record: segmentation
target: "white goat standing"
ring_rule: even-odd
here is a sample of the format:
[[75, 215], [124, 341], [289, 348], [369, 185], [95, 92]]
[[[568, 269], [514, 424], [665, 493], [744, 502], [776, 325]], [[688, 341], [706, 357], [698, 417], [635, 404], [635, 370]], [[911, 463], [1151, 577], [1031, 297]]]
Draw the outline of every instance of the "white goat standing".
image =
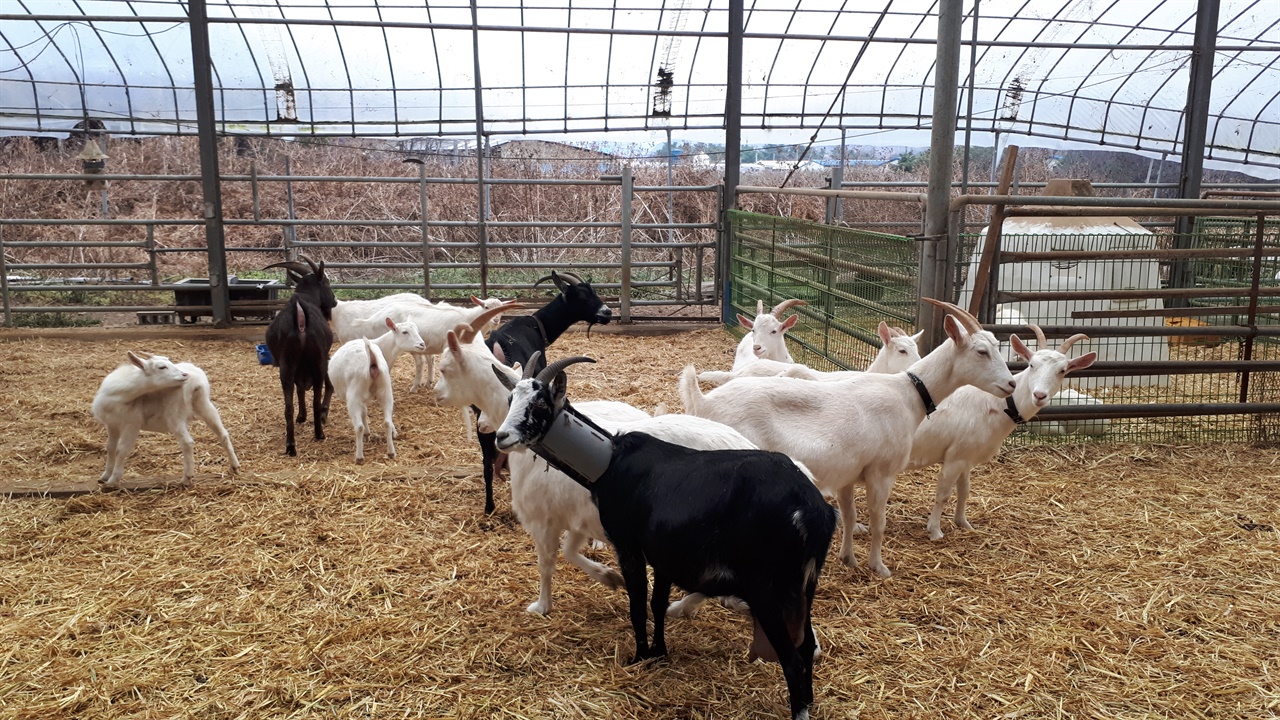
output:
[[[717, 386], [740, 377], [791, 377], [810, 380], [825, 381], [845, 379], [865, 371], [838, 371], [826, 372], [812, 369], [800, 363], [781, 362], [762, 358], [749, 363], [734, 371], [704, 371], [698, 375], [698, 380]], [[909, 336], [899, 328], [887, 326], [886, 322], [881, 321], [877, 330], [883, 342], [876, 356], [865, 372], [888, 374], [904, 371], [920, 359], [917, 343], [924, 331]]]
[[1064, 340], [1056, 350], [1050, 348], [1039, 326], [1029, 325], [1037, 339], [1037, 351], [1033, 354], [1015, 334], [1010, 337], [1010, 343], [1019, 356], [1028, 361], [1028, 367], [1014, 376], [1017, 386], [1010, 398], [1001, 400], [975, 387], [962, 387], [939, 405], [937, 411], [916, 429], [908, 469], [918, 469], [941, 463], [941, 468], [937, 481], [934, 504], [927, 523], [928, 536], [935, 541], [944, 537], [940, 527], [942, 510], [954, 491], [956, 498], [954, 521], [959, 528], [973, 529], [966, 517], [966, 506], [970, 489], [970, 473], [973, 468], [994, 459], [1005, 439], [1022, 423], [1033, 417], [1048, 404], [1069, 373], [1091, 366], [1098, 356], [1094, 352], [1071, 360], [1065, 355], [1070, 346], [1088, 337], [1080, 333]]
[[208, 376], [198, 367], [189, 363], [174, 363], [164, 356], [129, 351], [127, 355], [130, 364], [122, 364], [105, 377], [93, 401], [92, 414], [107, 430], [107, 461], [99, 482], [106, 489], [117, 489], [124, 472], [124, 462], [132, 450], [141, 430], [171, 434], [177, 438], [183, 454], [183, 484], [188, 486], [194, 473], [193, 440], [188, 430], [192, 416], [199, 417], [218, 437], [228, 456], [231, 470], [238, 471], [239, 463], [230, 438], [210, 397]]
[[805, 465], [815, 475], [818, 487], [838, 500], [844, 530], [840, 558], [848, 565], [855, 564], [851, 537], [858, 528], [853, 496], [855, 484], [865, 485], [871, 521], [871, 540], [867, 566], [883, 578], [891, 574], [881, 559], [888, 497], [898, 474], [908, 465], [914, 431], [939, 402], [964, 385], [973, 385], [1000, 397], [1008, 397], [1017, 385], [997, 350], [995, 335], [982, 329], [977, 320], [957, 306], [926, 298], [928, 302], [951, 311], [942, 324], [949, 339], [905, 372], [891, 375], [868, 373], [837, 382], [818, 383], [790, 378], [739, 378], [703, 396], [692, 365], [684, 369], [678, 386], [687, 413], [727, 423], [763, 449], [782, 452]]
[[373, 340], [362, 338], [345, 342], [335, 353], [329, 363], [329, 378], [334, 387], [334, 393], [345, 400], [355, 437], [355, 460], [358, 465], [364, 463], [364, 441], [370, 430], [369, 406], [374, 403], [382, 409], [387, 445], [387, 458], [395, 459], [396, 454], [394, 439], [399, 435], [393, 421], [394, 398], [390, 373], [390, 367], [401, 353], [424, 351], [426, 346], [415, 324], [410, 321], [396, 324], [389, 316], [385, 321], [386, 332]]
[[785, 333], [798, 322], [799, 315], [793, 315], [782, 321], [781, 314], [793, 306], [807, 305], [807, 301], [795, 299], [783, 300], [769, 312], [765, 312], [762, 299], [757, 301], [757, 317], [753, 320], [741, 314], [736, 315], [739, 323], [750, 331], [740, 341], [735, 352], [735, 358], [732, 369], [736, 371], [757, 359], [766, 359], [789, 363], [794, 362], [786, 346]]

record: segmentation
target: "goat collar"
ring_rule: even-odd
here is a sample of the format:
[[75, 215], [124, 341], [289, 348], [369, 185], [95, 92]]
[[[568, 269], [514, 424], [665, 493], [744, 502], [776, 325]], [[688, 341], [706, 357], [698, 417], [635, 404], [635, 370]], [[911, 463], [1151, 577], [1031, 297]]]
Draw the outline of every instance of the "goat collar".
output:
[[563, 409], [553, 420], [546, 434], [537, 444], [529, 446], [533, 452], [580, 484], [589, 487], [603, 475], [611, 462], [614, 447], [612, 434], [600, 427], [566, 403]]
[[938, 409], [937, 408], [927, 388], [921, 379], [915, 374], [910, 372], [906, 372], [907, 376], [920, 396], [924, 404], [926, 412], [926, 418]]
[[536, 313], [531, 315], [540, 333], [544, 348], [548, 346], [551, 342], [548, 338], [545, 328], [541, 320]]
[[1006, 397], [1006, 407], [1004, 412], [1016, 425], [1020, 425], [1026, 423], [1026, 421], [1020, 414], [1012, 396]]

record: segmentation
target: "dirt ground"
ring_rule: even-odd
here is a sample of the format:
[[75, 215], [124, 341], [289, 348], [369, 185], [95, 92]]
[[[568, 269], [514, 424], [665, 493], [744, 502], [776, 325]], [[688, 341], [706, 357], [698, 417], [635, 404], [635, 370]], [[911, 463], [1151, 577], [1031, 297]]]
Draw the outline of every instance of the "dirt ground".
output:
[[[203, 328], [114, 328], [101, 330], [0, 332], [0, 475], [10, 487], [91, 489], [103, 466], [105, 434], [88, 413], [96, 387], [132, 348], [203, 366], [244, 467], [234, 476], [209, 432], [196, 427], [198, 474], [194, 487], [60, 497], [16, 496], [0, 500], [0, 718], [349, 718], [772, 718], [785, 716], [786, 689], [778, 666], [746, 662], [750, 621], [718, 606], [668, 625], [669, 659], [631, 668], [622, 664], [633, 650], [624, 594], [599, 587], [566, 562], [557, 569], [553, 614], [544, 618], [524, 612], [538, 590], [533, 544], [512, 515], [506, 483], [496, 488], [498, 513], [485, 517], [478, 451], [467, 438], [459, 409], [437, 407], [429, 393], [407, 394], [411, 362], [395, 367], [399, 458], [386, 460], [379, 422], [362, 467], [354, 464], [351, 426], [336, 400], [324, 443], [299, 430], [299, 457], [287, 458], [276, 370], [258, 365], [254, 349], [263, 328], [224, 332]], [[1106, 717], [1255, 718], [1280, 715], [1280, 612], [1279, 451], [1237, 446], [1092, 446], [1018, 449], [974, 473], [969, 532], [943, 521], [944, 540], [930, 542], [923, 527], [933, 492], [930, 472], [905, 473], [892, 496], [885, 554], [894, 577], [883, 580], [830, 558], [815, 607], [815, 626], [826, 653], [816, 666], [814, 718]], [[585, 354], [600, 362], [572, 369], [570, 397], [621, 399], [648, 410], [662, 402], [678, 409], [674, 376], [688, 361], [707, 368], [729, 366], [735, 341], [717, 328], [658, 335], [571, 331], [555, 345], [556, 355]], [[176, 481], [182, 461], [173, 438], [145, 434], [126, 466], [126, 481], [146, 485]], [[610, 550], [590, 554], [612, 564]]]

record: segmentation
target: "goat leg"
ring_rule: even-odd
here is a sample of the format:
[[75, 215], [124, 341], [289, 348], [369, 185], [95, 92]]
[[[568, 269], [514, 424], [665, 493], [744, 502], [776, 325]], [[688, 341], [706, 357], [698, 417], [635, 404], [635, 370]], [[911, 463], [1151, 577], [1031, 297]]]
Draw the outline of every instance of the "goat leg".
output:
[[485, 498], [485, 514], [491, 514], [496, 510], [493, 498], [493, 480], [495, 472], [495, 461], [499, 454], [496, 447], [496, 433], [490, 432], [481, 432], [477, 430], [478, 437], [482, 452]]
[[670, 599], [670, 592], [672, 584], [670, 577], [655, 570], [651, 607], [654, 628], [652, 646], [649, 657], [663, 657], [667, 655], [667, 649], [665, 643], [665, 618]]
[[635, 641], [636, 652], [628, 664], [635, 664], [653, 657], [648, 643], [647, 624], [648, 579], [645, 560], [642, 553], [625, 552], [618, 550], [618, 560], [628, 594], [630, 615]]
[[295, 434], [294, 397], [294, 384], [282, 378], [281, 382], [283, 391], [285, 409], [286, 431], [286, 454], [290, 456], [296, 456]]
[[788, 689], [792, 720], [808, 719], [808, 711], [812, 701], [812, 670], [815, 639], [807, 616], [801, 629], [802, 637], [799, 649], [785, 618], [783, 610], [772, 597], [768, 602], [751, 602], [756, 626], [763, 633], [783, 670]]
[[301, 424], [307, 422], [307, 407], [305, 394], [307, 390], [300, 384], [294, 386], [297, 395], [298, 409], [296, 417], [296, 423]]
[[312, 387], [312, 406], [314, 434], [315, 440], [320, 441], [324, 440], [325, 436], [323, 428], [324, 422], [324, 413], [322, 408], [321, 399], [323, 389], [320, 383], [314, 383]]

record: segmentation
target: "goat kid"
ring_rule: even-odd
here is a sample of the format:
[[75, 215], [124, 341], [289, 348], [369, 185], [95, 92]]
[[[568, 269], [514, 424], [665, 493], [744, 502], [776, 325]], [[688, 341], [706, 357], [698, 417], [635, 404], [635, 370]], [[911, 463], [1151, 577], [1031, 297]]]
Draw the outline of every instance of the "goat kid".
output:
[[[550, 279], [560, 293], [548, 303], [530, 315], [513, 317], [486, 338], [485, 343], [501, 362], [508, 365], [519, 364], [526, 368], [536, 353], [545, 354], [547, 348], [570, 327], [578, 322], [587, 322], [589, 334], [593, 324], [609, 324], [613, 312], [598, 296], [590, 283], [572, 272], [553, 272], [538, 280], [535, 286]], [[494, 476], [500, 472], [502, 455], [495, 449], [492, 429], [476, 428], [481, 448], [485, 489], [485, 513], [489, 514], [495, 511], [492, 486]]]
[[307, 417], [305, 394], [308, 389], [313, 391], [314, 438], [318, 441], [325, 439], [323, 426], [327, 419], [333, 387], [328, 377], [329, 354], [333, 343], [333, 335], [328, 322], [336, 301], [324, 271], [324, 261], [317, 264], [304, 256], [305, 265], [294, 260], [266, 266], [286, 268], [289, 280], [296, 286], [293, 295], [269, 325], [266, 334], [266, 343], [278, 368], [284, 399], [286, 426], [286, 454], [296, 457], [294, 402], [293, 397], [296, 390], [298, 403], [296, 423], [304, 423]]
[[[704, 371], [698, 375], [698, 380], [717, 386], [740, 377], [790, 377], [820, 381], [842, 380], [865, 371], [838, 371], [825, 372], [812, 369], [800, 363], [791, 363], [761, 358], [747, 364], [735, 371]], [[878, 329], [882, 344], [871, 364], [866, 368], [865, 372], [889, 374], [906, 370], [920, 358], [917, 342], [924, 332], [909, 335], [899, 328], [887, 326], [886, 322], [880, 321]]]
[[790, 307], [808, 305], [805, 300], [789, 299], [781, 302], [770, 311], [765, 312], [762, 299], [757, 301], [757, 316], [753, 320], [741, 314], [736, 314], [740, 324], [749, 330], [740, 341], [735, 351], [735, 357], [732, 370], [736, 371], [758, 359], [765, 359], [788, 363], [794, 362], [786, 346], [785, 333], [798, 322], [799, 315], [793, 315], [783, 320], [781, 315]]
[[[707, 595], [731, 595], [745, 600], [751, 609], [756, 629], [750, 656], [779, 661], [787, 681], [792, 720], [806, 718], [813, 699], [812, 672], [816, 643], [810, 615], [817, 584], [835, 528], [835, 514], [806, 474], [786, 455], [758, 450], [694, 450], [639, 432], [611, 433], [592, 427], [566, 402], [564, 368], [591, 359], [576, 357], [554, 362], [535, 376], [529, 365], [519, 384], [499, 369], [494, 374], [512, 389], [510, 412], [496, 434], [497, 447], [504, 452], [528, 446], [589, 490], [599, 510], [601, 523], [615, 550], [628, 594], [636, 651], [632, 663], [667, 655], [663, 625], [672, 585]], [[653, 643], [647, 641], [648, 566], [653, 567]]]
[[194, 472], [193, 441], [189, 429], [191, 418], [198, 417], [215, 433], [227, 453], [231, 471], [238, 471], [239, 463], [230, 438], [210, 397], [210, 386], [206, 373], [191, 363], [174, 363], [164, 356], [129, 351], [127, 355], [129, 363], [121, 365], [105, 377], [92, 403], [92, 415], [107, 429], [106, 466], [98, 482], [106, 489], [117, 489], [124, 473], [124, 464], [142, 430], [170, 434], [177, 438], [183, 454], [183, 485], [190, 485]]
[[381, 408], [387, 440], [387, 458], [394, 459], [396, 455], [394, 440], [399, 435], [392, 419], [394, 400], [390, 369], [398, 355], [408, 352], [421, 352], [426, 346], [414, 322], [395, 323], [391, 318], [385, 318], [385, 327], [389, 330], [371, 341], [365, 337], [342, 344], [329, 361], [329, 377], [337, 394], [345, 400], [355, 436], [355, 463], [364, 463], [364, 441], [369, 432], [369, 405], [376, 404]]
[[1002, 398], [1011, 395], [1017, 384], [999, 355], [994, 335], [982, 329], [976, 318], [954, 305], [926, 298], [926, 301], [951, 311], [942, 324], [949, 339], [906, 371], [890, 375], [867, 373], [838, 382], [818, 383], [790, 378], [738, 378], [703, 395], [692, 366], [684, 368], [678, 387], [687, 413], [727, 423], [763, 449], [783, 452], [808, 467], [823, 492], [837, 497], [843, 531], [840, 559], [854, 566], [852, 534], [863, 529], [857, 522], [853, 495], [855, 484], [865, 485], [871, 522], [871, 541], [867, 564], [881, 578], [891, 574], [881, 559], [888, 497], [897, 475], [908, 465], [914, 431], [936, 406], [962, 385], [973, 385]]
[[1044, 334], [1037, 325], [1028, 325], [1037, 338], [1037, 351], [1033, 354], [1015, 334], [1008, 340], [1017, 354], [1028, 362], [1028, 366], [1014, 377], [1017, 385], [1012, 395], [1002, 400], [976, 387], [962, 387], [938, 405], [938, 410], [915, 430], [908, 470], [942, 464], [936, 485], [935, 500], [926, 526], [931, 539], [939, 541], [944, 535], [940, 527], [942, 510], [954, 491], [956, 498], [954, 522], [958, 528], [973, 529], [966, 516], [971, 470], [978, 465], [991, 461], [998, 453], [1003, 442], [1019, 425], [1029, 420], [1047, 405], [1070, 373], [1091, 366], [1098, 356], [1093, 352], [1071, 360], [1066, 354], [1070, 346], [1088, 337], [1080, 333], [1064, 340], [1056, 350], [1050, 348]]

